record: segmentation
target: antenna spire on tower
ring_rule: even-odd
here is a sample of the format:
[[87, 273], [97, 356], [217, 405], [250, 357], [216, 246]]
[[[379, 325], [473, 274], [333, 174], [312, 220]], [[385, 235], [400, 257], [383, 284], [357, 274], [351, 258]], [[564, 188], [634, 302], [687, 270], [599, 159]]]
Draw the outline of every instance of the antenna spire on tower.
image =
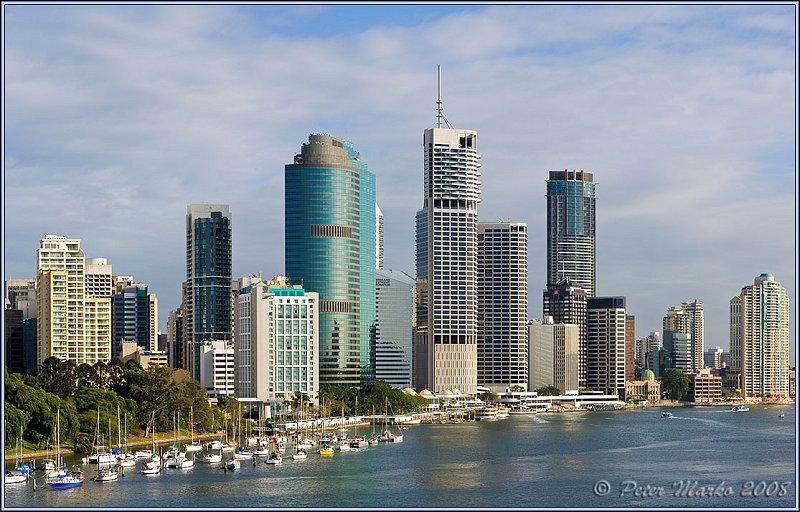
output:
[[441, 66], [437, 64], [437, 82], [438, 88], [437, 103], [437, 122], [436, 124], [437, 128], [441, 128], [442, 119], [445, 122], [448, 128], [452, 129], [454, 128], [443, 112], [441, 96]]

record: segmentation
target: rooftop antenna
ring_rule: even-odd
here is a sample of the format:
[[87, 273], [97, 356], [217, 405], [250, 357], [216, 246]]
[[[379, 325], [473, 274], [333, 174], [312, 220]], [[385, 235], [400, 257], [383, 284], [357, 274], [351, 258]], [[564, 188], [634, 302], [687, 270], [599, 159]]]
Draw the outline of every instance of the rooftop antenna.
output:
[[442, 119], [444, 120], [448, 128], [452, 129], [454, 128], [443, 112], [442, 106], [441, 93], [441, 66], [437, 65], [438, 88], [437, 105], [437, 128], [441, 128]]

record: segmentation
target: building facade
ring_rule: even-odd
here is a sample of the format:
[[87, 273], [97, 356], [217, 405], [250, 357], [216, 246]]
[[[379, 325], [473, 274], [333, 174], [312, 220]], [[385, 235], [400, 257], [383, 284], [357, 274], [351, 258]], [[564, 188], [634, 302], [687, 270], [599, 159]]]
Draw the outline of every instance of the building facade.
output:
[[427, 301], [419, 306], [427, 311], [417, 317], [418, 326], [415, 342], [415, 387], [440, 393], [449, 389], [468, 394], [477, 393], [477, 240], [478, 236], [477, 219], [480, 190], [480, 167], [476, 131], [438, 127], [426, 129], [423, 136], [424, 166], [424, 192], [423, 207], [417, 214], [417, 270], [418, 286], [427, 289], [418, 295]]
[[233, 395], [235, 391], [235, 356], [233, 343], [227, 340], [217, 340], [204, 343], [199, 346], [201, 350], [200, 381], [201, 386], [205, 388], [207, 397], [218, 397], [222, 395]]
[[231, 340], [231, 286], [232, 264], [232, 216], [228, 205], [220, 204], [191, 204], [187, 206], [186, 223], [186, 272], [184, 308], [187, 349], [187, 369], [194, 380], [200, 380], [201, 344], [217, 340]]
[[[11, 342], [14, 347], [11, 351], [6, 353], [6, 361], [10, 372], [13, 365], [14, 372], [26, 375], [37, 375], [37, 320], [36, 279], [7, 279], [5, 283], [5, 309], [15, 311], [7, 314], [14, 318], [19, 317], [20, 326], [9, 327], [13, 324], [6, 323], [6, 336], [12, 336], [13, 340]], [[6, 345], [8, 350], [9, 338], [6, 338]]]
[[652, 331], [645, 337], [637, 340], [636, 355], [637, 364], [642, 368], [648, 369], [649, 353], [661, 348], [662, 348], [660, 332], [658, 331]]
[[376, 272], [376, 358], [375, 362], [376, 379], [384, 381], [397, 388], [407, 388], [412, 386], [412, 361], [414, 330], [414, 303], [416, 280], [402, 271], [379, 269]]
[[547, 183], [547, 284], [554, 284], [568, 278], [571, 283], [585, 291], [588, 296], [596, 296], [595, 205], [595, 186], [592, 173], [566, 170], [562, 171], [550, 171]]
[[626, 316], [625, 297], [617, 296], [615, 297], [590, 297], [587, 301], [587, 342], [587, 387], [593, 390], [623, 396], [625, 389], [625, 364]]
[[625, 377], [626, 381], [630, 381], [634, 380], [635, 376], [636, 361], [635, 354], [635, 315], [626, 315], [626, 329], [625, 352]]
[[660, 382], [655, 380], [655, 374], [650, 370], [643, 370], [641, 380], [626, 380], [625, 385], [625, 401], [646, 401], [652, 403], [656, 403], [660, 401], [661, 397], [661, 386]]
[[112, 302], [113, 317], [112, 356], [121, 357], [122, 341], [134, 342], [144, 350], [153, 351], [158, 350], [158, 334], [157, 327], [158, 323], [157, 300], [154, 294], [148, 292], [148, 287], [141, 283], [128, 282], [126, 286], [119, 288], [119, 292], [115, 293], [111, 296]]
[[692, 369], [695, 373], [704, 367], [704, 318], [703, 303], [696, 299], [693, 301], [682, 301], [681, 307], [689, 319], [689, 331], [692, 343], [691, 348], [691, 362]]
[[721, 347], [717, 346], [718, 347], [711, 348], [705, 351], [704, 358], [704, 367], [709, 368], [722, 368], [722, 357], [724, 352]]
[[694, 369], [692, 329], [692, 316], [685, 311], [682, 306], [675, 306], [669, 308], [666, 315], [663, 319], [663, 345], [669, 354], [670, 360], [670, 367], [677, 368], [687, 374], [692, 373]]
[[585, 387], [587, 380], [586, 374], [587, 368], [586, 325], [586, 310], [588, 297], [585, 291], [581, 288], [575, 286], [566, 278], [558, 283], [548, 284], [543, 294], [543, 315], [552, 317], [555, 323], [573, 324], [579, 326], [578, 375], [579, 387]]
[[305, 289], [319, 294], [319, 362], [320, 382], [358, 386], [374, 379], [374, 349], [376, 242], [375, 178], [351, 143], [328, 135], [312, 134], [294, 158], [294, 163], [285, 165], [285, 261], [287, 277], [293, 282], [301, 283]]
[[478, 384], [496, 393], [514, 386], [528, 387], [527, 292], [527, 224], [517, 222], [478, 222], [478, 281], [478, 297], [477, 330], [478, 336], [477, 359]]
[[[762, 398], [783, 399], [788, 398], [789, 354], [789, 302], [786, 290], [770, 273], [763, 273], [754, 279], [754, 284], [743, 287], [740, 294], [731, 301], [731, 348], [736, 347], [739, 353], [736, 359], [741, 371], [742, 390], [744, 398], [758, 397]], [[734, 325], [737, 329], [734, 341]], [[734, 318], [734, 312], [739, 314]]]
[[689, 388], [687, 397], [687, 401], [697, 403], [710, 403], [722, 400], [722, 377], [712, 374], [710, 368], [705, 368], [689, 376]]
[[237, 298], [236, 315], [236, 337], [234, 345], [235, 391], [239, 398], [255, 399], [261, 403], [279, 407], [282, 402], [300, 392], [315, 400], [319, 389], [319, 293], [307, 292], [300, 285], [290, 285], [286, 277], [278, 276], [266, 282], [256, 278], [243, 285]]
[[579, 385], [578, 373], [579, 365], [579, 340], [580, 326], [573, 324], [554, 323], [552, 317], [546, 317], [541, 320], [535, 319], [528, 324], [528, 336], [530, 341], [528, 353], [529, 379], [527, 387], [529, 391], [534, 391], [542, 387], [551, 386], [557, 387], [562, 393], [578, 389]]

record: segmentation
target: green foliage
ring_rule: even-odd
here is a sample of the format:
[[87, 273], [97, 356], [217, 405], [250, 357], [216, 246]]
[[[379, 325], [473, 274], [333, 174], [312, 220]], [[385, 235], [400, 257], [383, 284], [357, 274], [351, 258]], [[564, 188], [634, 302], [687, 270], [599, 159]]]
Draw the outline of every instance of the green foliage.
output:
[[5, 401], [4, 409], [6, 424], [6, 437], [5, 439], [6, 447], [15, 447], [19, 434], [26, 429], [31, 418], [30, 414], [17, 408], [13, 405]]
[[724, 400], [732, 398], [740, 398], [741, 394], [739, 390], [735, 389], [726, 388], [722, 388], [722, 392], [721, 395]]
[[61, 437], [65, 440], [71, 438], [77, 433], [78, 425], [75, 409], [73, 405], [58, 396], [48, 392], [41, 388], [34, 388], [23, 383], [19, 374], [6, 374], [5, 385], [7, 403], [28, 415], [30, 419], [24, 431], [24, 438], [35, 443], [43, 443], [48, 439], [53, 439], [57, 411], [61, 410]]
[[93, 449], [93, 441], [91, 437], [87, 433], [83, 432], [79, 432], [76, 436], [73, 443], [73, 451], [77, 453], [90, 453]]
[[492, 392], [488, 391], [483, 393], [477, 398], [485, 402], [489, 402], [493, 400], [495, 395]]
[[77, 377], [76, 366], [73, 361], [62, 361], [55, 356], [51, 356], [44, 360], [38, 374], [38, 381], [44, 391], [54, 394], [62, 398], [72, 395], [77, 385]]
[[[413, 397], [405, 394], [402, 390], [394, 388], [384, 381], [377, 380], [364, 385], [361, 389], [342, 385], [322, 385], [319, 393], [321, 409], [324, 397], [324, 410], [320, 412], [325, 416], [335, 416], [340, 414], [343, 407], [345, 415], [367, 415], [372, 413], [381, 414], [385, 413], [396, 414], [406, 413], [426, 408], [428, 402], [422, 397]], [[356, 406], [356, 396], [358, 401]]]
[[669, 368], [662, 374], [661, 386], [662, 392], [670, 399], [679, 401], [687, 394], [689, 387], [689, 376], [676, 368]]
[[554, 386], [545, 386], [539, 388], [535, 390], [539, 396], [553, 396], [560, 395], [561, 393], [560, 389]]

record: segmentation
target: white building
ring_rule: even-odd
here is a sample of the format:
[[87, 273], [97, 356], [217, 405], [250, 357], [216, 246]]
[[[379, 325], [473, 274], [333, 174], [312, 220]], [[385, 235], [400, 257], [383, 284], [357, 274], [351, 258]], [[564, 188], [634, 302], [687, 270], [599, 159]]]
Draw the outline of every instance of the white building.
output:
[[579, 348], [580, 326], [573, 324], [554, 324], [551, 316], [547, 316], [542, 320], [535, 319], [528, 325], [530, 342], [529, 349], [529, 377], [528, 390], [533, 391], [542, 387], [554, 386], [563, 391], [571, 390], [577, 390], [579, 386]]
[[278, 405], [298, 392], [304, 393], [315, 400], [319, 387], [319, 370], [318, 293], [306, 292], [301, 286], [289, 284], [285, 277], [279, 276], [266, 282], [255, 280], [242, 288], [237, 298], [235, 317], [236, 326], [235, 351], [236, 381], [235, 388], [238, 398], [257, 399], [263, 404]]
[[705, 351], [704, 358], [704, 366], [707, 368], [722, 368], [722, 355], [724, 351], [722, 347], [716, 346], [718, 347], [711, 348]]
[[478, 227], [478, 349], [477, 353], [478, 383], [493, 392], [499, 392], [514, 386], [528, 387], [527, 284], [528, 263], [527, 258], [527, 224], [519, 222], [479, 222]]
[[210, 397], [216, 397], [222, 395], [232, 395], [235, 391], [235, 373], [234, 350], [233, 344], [224, 340], [217, 340], [201, 344], [200, 384], [206, 389], [206, 394]]
[[424, 206], [417, 214], [417, 286], [427, 289], [418, 293], [418, 298], [426, 301], [418, 305], [414, 363], [414, 386], [418, 389], [426, 388], [438, 393], [450, 388], [456, 388], [467, 394], [475, 394], [477, 390], [477, 214], [480, 190], [480, 156], [477, 150], [477, 131], [437, 127], [424, 130]]
[[636, 358], [637, 362], [641, 368], [647, 368], [648, 354], [662, 347], [660, 332], [658, 331], [651, 331], [647, 337], [637, 340], [636, 351]]

